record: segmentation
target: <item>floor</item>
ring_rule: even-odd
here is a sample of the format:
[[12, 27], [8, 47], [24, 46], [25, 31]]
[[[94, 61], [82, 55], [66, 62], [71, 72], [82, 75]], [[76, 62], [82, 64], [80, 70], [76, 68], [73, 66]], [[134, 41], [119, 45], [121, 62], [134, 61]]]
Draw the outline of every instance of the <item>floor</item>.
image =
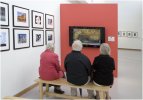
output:
[[[142, 53], [141, 51], [125, 50], [118, 50], [118, 78], [115, 78], [114, 84], [111, 90], [110, 89], [110, 94], [112, 99], [141, 99], [142, 97]], [[34, 99], [38, 99], [39, 98], [38, 87], [35, 88], [22, 96], [24, 98]], [[67, 87], [62, 87], [66, 94], [70, 94], [70, 89]], [[51, 99], [59, 99], [61, 98], [51, 97], [44, 97], [45, 99], [48, 98], [48, 100]], [[85, 90], [83, 90], [83, 95], [86, 96], [87, 96], [87, 91]], [[52, 88], [51, 86], [50, 91], [53, 91], [53, 87]]]

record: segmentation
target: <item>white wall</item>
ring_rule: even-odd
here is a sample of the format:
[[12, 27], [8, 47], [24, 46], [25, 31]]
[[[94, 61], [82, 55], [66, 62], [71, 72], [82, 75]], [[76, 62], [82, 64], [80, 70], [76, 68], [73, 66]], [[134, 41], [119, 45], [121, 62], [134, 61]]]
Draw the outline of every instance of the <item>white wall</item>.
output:
[[127, 31], [138, 32], [138, 38], [133, 38], [123, 37], [119, 37], [118, 40], [118, 48], [133, 49], [142, 49], [142, 37], [141, 39], [142, 35], [142, 0], [90, 0], [94, 3], [117, 3], [118, 5], [118, 31]]
[[28, 8], [30, 11], [30, 23], [31, 21], [31, 10], [33, 10], [45, 13], [54, 15], [55, 21], [55, 51], [60, 57], [60, 3], [68, 3], [68, 1], [64, 0], [0, 0], [9, 4], [9, 10], [10, 24], [9, 29], [10, 27], [10, 51], [6, 51], [1, 53], [1, 57], [0, 61], [1, 61], [0, 65], [1, 71], [1, 97], [8, 96], [12, 96], [16, 94], [22, 90], [33, 84], [34, 84], [34, 80], [39, 77], [38, 73], [39, 63], [40, 56], [39, 58], [41, 52], [45, 50], [45, 44], [44, 46], [36, 47], [32, 47], [32, 32], [31, 23], [30, 26], [30, 48], [15, 50], [13, 50], [13, 34], [12, 10], [12, 5], [20, 6], [26, 8]]
[[128, 1], [126, 0], [124, 1], [119, 1], [118, 4], [118, 30], [121, 31], [129, 31], [138, 32], [138, 38], [133, 38], [123, 37], [119, 37], [118, 40], [118, 48], [136, 49], [142, 49], [142, 4], [141, 0]]

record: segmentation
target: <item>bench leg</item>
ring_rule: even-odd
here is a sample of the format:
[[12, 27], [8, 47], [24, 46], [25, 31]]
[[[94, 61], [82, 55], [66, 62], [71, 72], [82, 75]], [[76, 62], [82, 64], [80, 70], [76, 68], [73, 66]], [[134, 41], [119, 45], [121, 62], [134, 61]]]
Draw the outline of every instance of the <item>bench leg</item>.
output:
[[46, 98], [48, 96], [47, 93], [48, 91], [49, 93], [49, 84], [46, 84]]
[[80, 94], [81, 98], [82, 96], [82, 88], [79, 88]]
[[39, 88], [40, 92], [39, 90], [40, 94], [40, 99], [43, 99], [43, 83], [39, 82]]
[[100, 99], [103, 99], [101, 100], [105, 99], [105, 92], [103, 91], [99, 91], [99, 95]]

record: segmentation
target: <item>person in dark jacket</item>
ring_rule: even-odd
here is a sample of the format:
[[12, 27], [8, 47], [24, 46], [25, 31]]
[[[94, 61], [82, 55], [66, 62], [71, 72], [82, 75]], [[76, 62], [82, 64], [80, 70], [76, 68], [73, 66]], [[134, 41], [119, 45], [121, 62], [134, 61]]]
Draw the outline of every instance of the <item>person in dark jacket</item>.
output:
[[[76, 85], [83, 85], [87, 84], [90, 80], [90, 76], [89, 78], [91, 71], [91, 63], [89, 59], [83, 54], [80, 52], [82, 49], [82, 45], [81, 41], [77, 40], [72, 44], [72, 50], [66, 57], [64, 63], [65, 68], [66, 72], [67, 80], [68, 82], [73, 84]], [[73, 96], [77, 96], [77, 89], [75, 88], [71, 88], [71, 95]], [[87, 90], [88, 93], [88, 97], [91, 98], [94, 96], [93, 91], [89, 90]]]
[[[115, 68], [114, 60], [110, 55], [110, 48], [108, 44], [107, 43], [103, 43], [102, 45], [101, 43], [100, 50], [100, 55], [96, 57], [95, 58], [92, 66], [93, 70], [93, 82], [95, 85], [102, 86], [100, 85], [105, 86], [109, 86], [113, 85], [113, 81], [114, 79], [113, 75], [113, 71]], [[109, 94], [110, 93], [106, 92], [106, 98], [109, 99], [110, 99]], [[97, 98], [99, 98], [99, 93], [97, 90], [96, 93]]]

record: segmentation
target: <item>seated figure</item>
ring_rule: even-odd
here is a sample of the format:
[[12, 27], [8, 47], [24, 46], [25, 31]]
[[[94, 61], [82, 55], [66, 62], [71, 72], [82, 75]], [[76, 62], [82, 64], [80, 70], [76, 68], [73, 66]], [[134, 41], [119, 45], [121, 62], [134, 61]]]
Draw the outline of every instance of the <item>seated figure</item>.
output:
[[[58, 61], [58, 56], [55, 52], [54, 54], [54, 45], [51, 43], [50, 42], [47, 46], [46, 50], [43, 52], [42, 53], [40, 56], [40, 61], [39, 74], [41, 79], [46, 80], [55, 80], [63, 77], [64, 75], [63, 71], [60, 69], [59, 60]], [[60, 86], [56, 85], [52, 85], [54, 86], [54, 92], [61, 94], [65, 93], [64, 92], [64, 91], [61, 90]]]
[[[82, 86], [80, 85], [84, 85], [87, 84], [89, 82], [90, 82], [91, 65], [91, 63], [89, 59], [83, 54], [79, 51], [81, 51], [83, 46], [82, 45], [81, 41], [77, 40], [72, 44], [72, 50], [66, 57], [64, 62], [64, 66], [66, 71], [67, 81], [72, 84]], [[73, 96], [77, 96], [77, 89], [75, 88], [71, 88], [71, 95]], [[93, 98], [94, 96], [93, 91], [91, 90], [87, 90], [88, 94], [89, 99], [90, 98]]]

